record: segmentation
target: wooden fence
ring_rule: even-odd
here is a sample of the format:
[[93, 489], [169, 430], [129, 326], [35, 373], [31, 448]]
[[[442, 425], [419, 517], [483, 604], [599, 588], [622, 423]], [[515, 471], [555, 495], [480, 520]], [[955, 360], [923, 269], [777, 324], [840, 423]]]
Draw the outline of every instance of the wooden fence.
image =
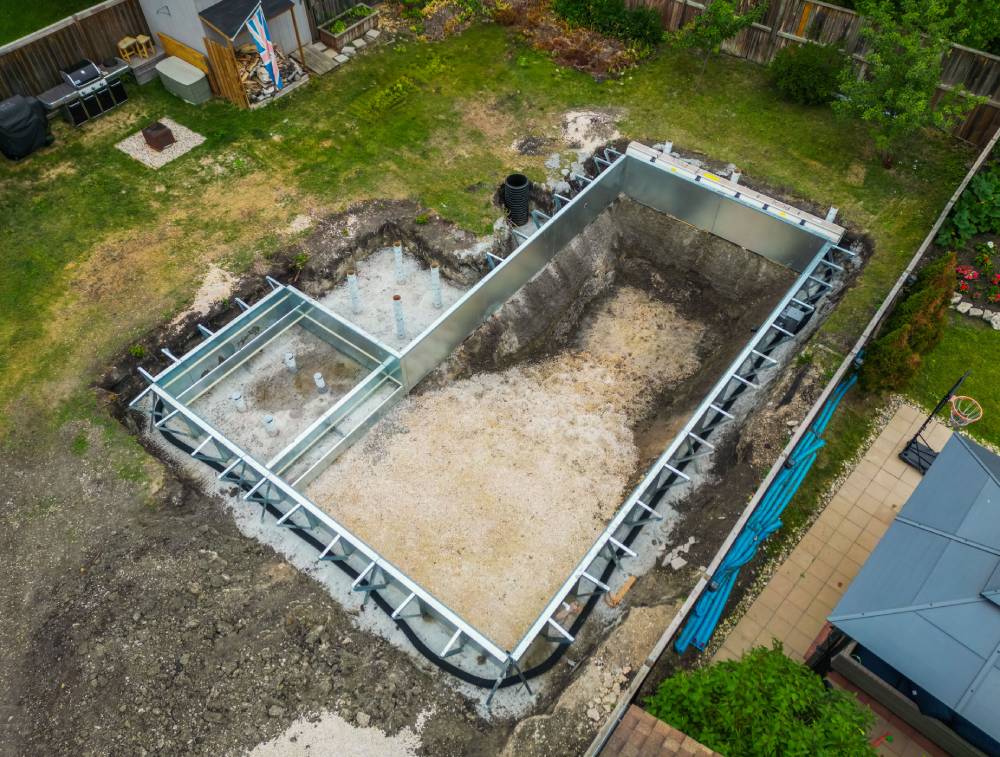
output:
[[[864, 19], [853, 11], [817, 0], [771, 0], [764, 19], [722, 45], [726, 53], [762, 64], [768, 64], [780, 49], [790, 44], [836, 44], [863, 63], [866, 52], [866, 42], [860, 33]], [[979, 146], [985, 145], [1000, 126], [1000, 57], [954, 44], [944, 62], [941, 89], [946, 90], [960, 85], [973, 94], [987, 96], [988, 102], [975, 108], [953, 132], [956, 136]], [[667, 30], [674, 31], [695, 18], [704, 9], [704, 4], [695, 0], [627, 0], [629, 5], [651, 7], [659, 13]], [[743, 0], [744, 7], [755, 0]]]
[[16, 94], [31, 96], [36, 95], [62, 82], [59, 70], [84, 58], [100, 62], [116, 54], [118, 40], [124, 37], [150, 33], [138, 0], [108, 0], [0, 48], [0, 99]]
[[306, 5], [311, 20], [317, 27], [334, 17], [354, 6], [358, 3], [358, 0], [307, 0]]

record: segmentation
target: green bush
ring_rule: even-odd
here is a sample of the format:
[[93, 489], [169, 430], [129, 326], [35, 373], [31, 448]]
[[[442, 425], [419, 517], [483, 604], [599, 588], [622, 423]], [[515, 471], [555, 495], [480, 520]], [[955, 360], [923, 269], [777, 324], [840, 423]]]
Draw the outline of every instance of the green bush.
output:
[[971, 181], [955, 205], [950, 215], [939, 234], [937, 242], [940, 246], [953, 248], [964, 246], [972, 236], [981, 233], [1000, 233], [1000, 165], [995, 164], [987, 169], [979, 172]]
[[919, 274], [915, 285], [907, 296], [895, 309], [887, 321], [882, 335], [868, 346], [859, 376], [861, 386], [868, 391], [898, 390], [904, 387], [915, 374], [921, 364], [922, 356], [934, 348], [942, 338], [951, 296], [954, 291], [956, 256], [951, 252], [928, 265]]
[[787, 45], [776, 56], [770, 67], [772, 81], [777, 90], [788, 100], [805, 105], [818, 105], [830, 102], [837, 94], [841, 73], [847, 64], [847, 60], [843, 53], [835, 47], [815, 44]]
[[871, 713], [846, 692], [827, 689], [820, 678], [808, 668], [786, 657], [776, 641], [773, 648], [754, 648], [738, 661], [725, 661], [692, 671], [683, 672], [665, 680], [655, 695], [646, 700], [647, 711], [713, 750], [729, 755], [875, 755], [866, 738], [866, 731], [873, 719]]
[[573, 26], [585, 27], [619, 40], [653, 46], [659, 44], [663, 37], [663, 28], [659, 13], [648, 7], [627, 8], [622, 0], [553, 0], [552, 7], [555, 13]]

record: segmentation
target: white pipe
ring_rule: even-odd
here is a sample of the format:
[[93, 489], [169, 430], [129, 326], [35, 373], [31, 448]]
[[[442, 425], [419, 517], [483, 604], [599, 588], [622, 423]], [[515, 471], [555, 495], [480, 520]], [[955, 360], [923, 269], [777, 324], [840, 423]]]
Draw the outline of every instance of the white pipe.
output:
[[293, 373], [297, 372], [297, 367], [295, 355], [293, 352], [286, 352], [283, 358], [283, 362], [285, 366], [289, 371]]
[[323, 377], [321, 372], [315, 372], [313, 378], [318, 391], [321, 394], [326, 394], [329, 390], [329, 389]]
[[348, 286], [350, 297], [352, 313], [357, 315], [362, 311], [359, 286], [356, 272], [350, 271], [347, 275]]
[[404, 269], [403, 250], [401, 242], [398, 241], [394, 243], [395, 272], [396, 282], [401, 284], [405, 282], [406, 278]]
[[268, 414], [263, 416], [262, 423], [268, 436], [272, 437], [276, 437], [279, 432], [278, 425], [273, 415]]
[[229, 396], [234, 404], [237, 411], [241, 413], [247, 411], [247, 403], [241, 391], [235, 391]]
[[405, 323], [401, 297], [399, 294], [393, 295], [393, 308], [395, 320], [396, 334], [397, 338], [402, 339], [406, 337]]
[[443, 306], [440, 272], [438, 264], [432, 264], [430, 268], [430, 278], [432, 295], [433, 299], [432, 302], [434, 308], [439, 309]]

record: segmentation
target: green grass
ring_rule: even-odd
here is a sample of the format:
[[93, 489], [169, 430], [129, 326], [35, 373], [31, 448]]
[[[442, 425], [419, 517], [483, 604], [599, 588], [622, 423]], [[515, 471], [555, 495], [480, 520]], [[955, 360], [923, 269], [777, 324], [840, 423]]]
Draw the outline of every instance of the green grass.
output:
[[[952, 314], [950, 323], [940, 344], [924, 357], [920, 369], [905, 393], [929, 411], [967, 369], [972, 371], [962, 386], [959, 393], [975, 398], [983, 408], [983, 419], [967, 428], [968, 434], [1000, 447], [1000, 335], [987, 324], [974, 321], [968, 317]], [[941, 420], [947, 421], [947, 408], [942, 412]]]
[[[499, 27], [486, 25], [436, 44], [405, 42], [373, 52], [264, 109], [246, 113], [218, 100], [197, 108], [178, 101], [156, 84], [132, 91], [133, 99], [123, 111], [76, 132], [59, 126], [56, 146], [18, 165], [0, 165], [0, 314], [0, 405], [54, 391], [64, 396], [93, 379], [110, 356], [136, 342], [144, 331], [168, 317], [190, 298], [207, 264], [207, 250], [224, 247], [223, 264], [235, 271], [246, 270], [255, 259], [267, 259], [284, 243], [279, 227], [306, 205], [333, 211], [370, 197], [412, 198], [470, 231], [487, 233], [497, 213], [490, 201], [495, 185], [515, 169], [543, 179], [545, 156], [521, 156], [508, 148], [515, 138], [529, 134], [556, 137], [565, 110], [597, 107], [619, 111], [621, 133], [631, 138], [674, 143], [738, 165], [744, 174], [822, 206], [837, 205], [846, 219], [872, 235], [878, 248], [859, 285], [848, 293], [819, 336], [829, 347], [842, 352], [860, 331], [966, 169], [972, 151], [935, 134], [922, 141], [890, 172], [881, 168], [858, 125], [836, 121], [828, 109], [788, 105], [771, 91], [764, 68], [730, 58], [714, 59], [702, 75], [700, 60], [667, 49], [622, 79], [602, 82], [558, 66]], [[113, 148], [115, 142], [162, 115], [169, 116], [207, 137], [204, 145], [154, 174]], [[134, 283], [134, 291], [93, 294], [76, 279], [95, 252], [115, 242], [131, 253], [148, 242], [127, 242], [153, 229], [156, 237], [148, 255], [135, 261], [115, 247], [105, 275]], [[236, 215], [221, 213], [237, 182], [251, 175], [271, 178], [282, 188], [277, 200]]]
[[0, 45], [13, 41], [89, 7], [96, 3], [92, 0], [37, 0], [33, 2], [25, 2], [21, 0], [1, 0], [0, 5], [0, 16], [3, 20], [0, 30]]

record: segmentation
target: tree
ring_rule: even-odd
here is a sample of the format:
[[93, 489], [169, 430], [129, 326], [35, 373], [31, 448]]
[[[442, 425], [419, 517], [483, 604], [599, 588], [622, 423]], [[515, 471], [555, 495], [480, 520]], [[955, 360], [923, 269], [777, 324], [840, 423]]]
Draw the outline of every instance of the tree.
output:
[[859, 704], [852, 694], [825, 687], [821, 679], [807, 667], [783, 655], [780, 643], [776, 642], [772, 648], [759, 647], [751, 650], [741, 660], [719, 662], [696, 670], [682, 672], [664, 681], [655, 695], [646, 700], [648, 712], [712, 749], [726, 755], [875, 755], [867, 740], [866, 731], [873, 719], [872, 713]]
[[960, 0], [954, 5], [953, 14], [956, 20], [956, 33], [953, 40], [963, 45], [996, 54], [1000, 51], [1000, 3], [977, 0]]
[[705, 5], [703, 12], [678, 31], [677, 40], [682, 47], [699, 50], [704, 56], [703, 71], [711, 54], [718, 54], [723, 43], [762, 18], [767, 8], [767, 3], [763, 2], [743, 12], [737, 11], [741, 0], [713, 0]]
[[859, 118], [866, 123], [885, 167], [891, 167], [895, 154], [906, 139], [927, 127], [946, 129], [961, 121], [970, 109], [985, 100], [968, 95], [962, 87], [943, 93], [935, 100], [942, 69], [942, 60], [950, 45], [949, 39], [955, 23], [946, 0], [860, 0], [857, 11], [867, 19], [862, 34], [869, 44], [864, 71], [860, 78], [849, 68], [842, 74], [841, 89], [846, 98], [833, 104], [836, 111]]
[[948, 309], [955, 285], [956, 254], [952, 252], [942, 256], [921, 270], [913, 287], [906, 297], [893, 311], [886, 323], [882, 334], [867, 346], [859, 377], [862, 388], [870, 392], [901, 389], [911, 380], [921, 365], [922, 357], [939, 343], [943, 335]]

